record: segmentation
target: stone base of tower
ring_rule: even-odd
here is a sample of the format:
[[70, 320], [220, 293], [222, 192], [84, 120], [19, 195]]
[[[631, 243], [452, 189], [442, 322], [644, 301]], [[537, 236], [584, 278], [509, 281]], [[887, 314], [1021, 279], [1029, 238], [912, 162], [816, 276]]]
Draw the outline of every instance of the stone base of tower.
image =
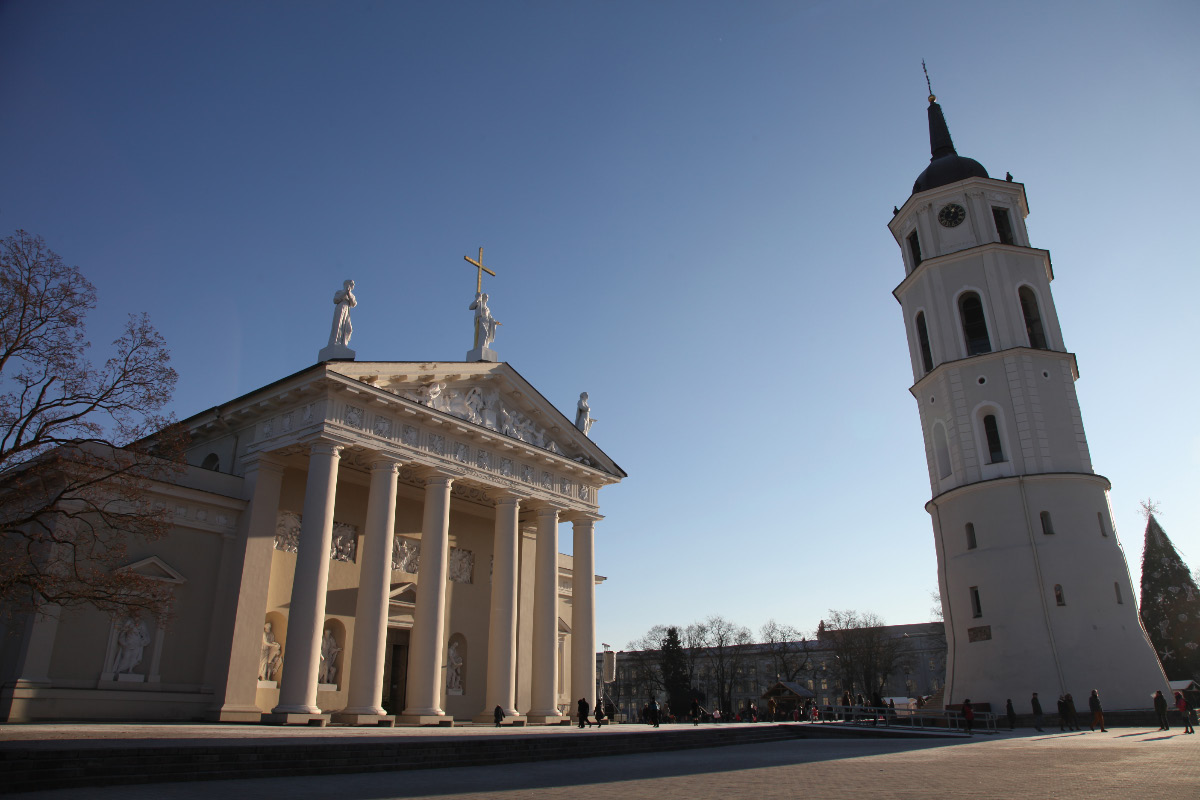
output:
[[1092, 688], [1098, 690], [1105, 710], [1148, 708], [1155, 690], [1169, 691], [1166, 677], [1140, 623], [1128, 569], [1108, 512], [1107, 480], [1094, 474], [1054, 473], [998, 479], [961, 487], [934, 498], [927, 507], [933, 517], [947, 637], [946, 705], [984, 702], [1001, 711], [1009, 698], [1020, 713], [1028, 713], [1031, 694], [1036, 691], [1047, 715], [1055, 713], [1058, 696], [1070, 693], [1082, 715]]

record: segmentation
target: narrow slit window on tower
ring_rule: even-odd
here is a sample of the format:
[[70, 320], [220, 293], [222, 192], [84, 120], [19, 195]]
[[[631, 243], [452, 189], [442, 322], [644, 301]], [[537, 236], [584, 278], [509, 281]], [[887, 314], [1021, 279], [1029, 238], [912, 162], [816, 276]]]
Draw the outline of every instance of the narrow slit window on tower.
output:
[[934, 440], [935, 456], [938, 473], [940, 479], [945, 479], [951, 475], [952, 469], [950, 455], [947, 438], [944, 425], [940, 421], [934, 425]]
[[932, 370], [933, 364], [930, 342], [925, 316], [923, 312], [918, 312], [915, 322], [922, 359], [923, 366], [926, 373]]
[[976, 532], [973, 523], [966, 523], [965, 528], [967, 549], [972, 550], [977, 548]]
[[973, 616], [977, 618], [982, 616], [982, 609], [978, 587], [970, 587], [970, 594]]
[[1105, 525], [1102, 512], [1097, 512], [1097, 516], [1099, 528], [1102, 536], [1106, 537], [1108, 536], [1107, 529]]
[[1057, 606], [1065, 606], [1066, 604], [1062, 586], [1056, 584], [1054, 587], [1054, 593]]
[[1018, 292], [1021, 308], [1023, 315], [1028, 339], [1030, 347], [1038, 349], [1047, 349], [1047, 342], [1036, 297], [1033, 291], [1027, 286], [1022, 286]]
[[922, 262], [922, 256], [918, 234], [915, 229], [907, 238], [908, 243], [912, 260], [912, 264], [914, 269]]
[[992, 210], [998, 236], [1000, 243], [1010, 245], [1015, 244], [1010, 218], [1007, 209], [997, 207], [993, 207]]
[[983, 424], [989, 455], [989, 463], [1001, 463], [1006, 461], [1001, 443], [996, 416], [989, 414], [983, 418]]
[[1123, 604], [1123, 597], [1121, 591], [1119, 582], [1114, 582], [1114, 588], [1116, 599], [1117, 604]]
[[959, 307], [963, 332], [966, 343], [968, 356], [991, 352], [990, 338], [988, 333], [986, 321], [981, 300], [978, 294], [974, 292], [966, 292], [959, 298]]
[[1053, 535], [1055, 532], [1053, 528], [1050, 512], [1046, 511], [1042, 511], [1040, 514], [1040, 519], [1042, 528], [1044, 535]]

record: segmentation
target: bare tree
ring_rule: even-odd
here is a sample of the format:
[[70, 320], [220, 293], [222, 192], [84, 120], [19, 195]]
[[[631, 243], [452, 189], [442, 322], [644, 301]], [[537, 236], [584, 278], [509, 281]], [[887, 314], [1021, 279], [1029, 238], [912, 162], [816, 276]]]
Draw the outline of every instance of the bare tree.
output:
[[645, 634], [627, 645], [628, 651], [624, 655], [624, 660], [628, 665], [627, 670], [630, 698], [643, 701], [664, 691], [662, 667], [662, 647], [667, 635], [667, 626], [655, 625]]
[[800, 674], [810, 669], [811, 659], [809, 644], [800, 631], [792, 626], [779, 623], [775, 619], [771, 619], [760, 628], [760, 641], [770, 656], [775, 673], [781, 681], [795, 681]]
[[930, 599], [932, 603], [930, 610], [931, 617], [931, 621], [940, 622], [944, 620], [944, 615], [941, 595], [940, 590], [935, 590], [930, 592]]
[[19, 231], [0, 241], [0, 605], [11, 611], [35, 609], [46, 603], [67, 606], [87, 604], [111, 613], [166, 615], [168, 594], [163, 584], [123, 570], [129, 538], [153, 539], [164, 534], [169, 526], [166, 510], [148, 501], [149, 483], [181, 462], [183, 435], [162, 412], [177, 382], [164, 341], [144, 315], [132, 315], [103, 365], [89, 361], [84, 328], [86, 313], [95, 306], [95, 290], [76, 267], [68, 266], [38, 237]]
[[703, 624], [705, 632], [705, 654], [717, 688], [719, 701], [726, 714], [733, 710], [732, 696], [735, 681], [746, 660], [746, 651], [752, 639], [748, 629], [718, 615], [714, 615], [707, 618]]
[[834, 654], [833, 671], [844, 690], [853, 693], [860, 690], [869, 696], [884, 691], [889, 675], [903, 667], [908, 650], [907, 641], [903, 638], [889, 634], [881, 618], [870, 612], [829, 610], [829, 619], [823, 621], [822, 632], [823, 644]]

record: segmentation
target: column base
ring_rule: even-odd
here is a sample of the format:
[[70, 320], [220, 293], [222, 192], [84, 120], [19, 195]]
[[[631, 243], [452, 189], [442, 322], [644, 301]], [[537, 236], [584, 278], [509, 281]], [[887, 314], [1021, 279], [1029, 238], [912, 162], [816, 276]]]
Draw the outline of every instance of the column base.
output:
[[273, 712], [260, 715], [262, 724], [279, 725], [304, 725], [318, 727], [325, 727], [330, 719], [330, 715], [326, 714], [297, 713], [293, 712], [277, 712]]
[[540, 713], [531, 711], [526, 716], [528, 724], [542, 724], [553, 725], [560, 724], [569, 725], [571, 721], [569, 717], [565, 717], [557, 712], [544, 712]]
[[395, 724], [409, 726], [428, 726], [453, 727], [454, 723], [453, 718], [444, 715], [424, 714], [410, 714], [407, 713], [395, 716]]
[[[527, 718], [523, 715], [512, 713], [506, 715], [502, 721], [502, 726], [524, 726]], [[477, 723], [489, 723], [494, 724], [494, 712], [490, 711], [481, 713], [472, 718], [472, 722]]]
[[396, 723], [396, 717], [392, 715], [383, 715], [372, 713], [357, 713], [345, 711], [332, 714], [332, 723], [354, 726], [365, 726], [394, 727]]
[[221, 722], [248, 723], [261, 723], [263, 714], [262, 710], [256, 706], [225, 706], [213, 712], [211, 710], [208, 714], [210, 721]]

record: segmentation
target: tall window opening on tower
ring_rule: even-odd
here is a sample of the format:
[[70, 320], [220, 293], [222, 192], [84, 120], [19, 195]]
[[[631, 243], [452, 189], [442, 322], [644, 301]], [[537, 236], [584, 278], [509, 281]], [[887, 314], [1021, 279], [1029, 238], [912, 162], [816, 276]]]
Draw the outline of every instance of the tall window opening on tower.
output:
[[1114, 582], [1114, 587], [1116, 598], [1117, 604], [1123, 604], [1123, 599], [1121, 591], [1119, 582]]
[[982, 616], [982, 609], [978, 587], [969, 587], [973, 616], [978, 618]]
[[1107, 537], [1108, 535], [1106, 527], [1104, 521], [1102, 512], [1097, 512], [1097, 516], [1099, 528], [1102, 536]]
[[1057, 606], [1066, 606], [1065, 597], [1061, 585], [1054, 585], [1054, 592]]
[[1010, 245], [1015, 244], [1010, 218], [1007, 209], [997, 207], [993, 207], [992, 210], [998, 236], [1000, 243]]
[[966, 523], [965, 528], [967, 547], [967, 549], [972, 550], [977, 548], [977, 543], [975, 529], [973, 523]]
[[914, 269], [922, 262], [922, 257], [919, 239], [915, 229], [907, 238]]
[[950, 476], [952, 471], [947, 437], [944, 426], [940, 421], [934, 425], [934, 445], [939, 479], [944, 479]]
[[1001, 443], [996, 416], [989, 414], [983, 418], [983, 425], [989, 453], [989, 463], [1000, 463], [1006, 461]]
[[933, 369], [933, 363], [930, 342], [925, 316], [923, 312], [918, 312], [915, 321], [924, 370], [927, 373]]
[[992, 351], [981, 299], [976, 292], [966, 292], [959, 298], [959, 307], [963, 332], [966, 342], [968, 356], [987, 353]]
[[1042, 511], [1040, 514], [1040, 519], [1042, 528], [1044, 535], [1053, 535], [1055, 532], [1053, 528], [1050, 512], [1046, 511]]
[[1038, 349], [1047, 349], [1047, 342], [1035, 293], [1027, 286], [1021, 286], [1018, 293], [1030, 347]]

